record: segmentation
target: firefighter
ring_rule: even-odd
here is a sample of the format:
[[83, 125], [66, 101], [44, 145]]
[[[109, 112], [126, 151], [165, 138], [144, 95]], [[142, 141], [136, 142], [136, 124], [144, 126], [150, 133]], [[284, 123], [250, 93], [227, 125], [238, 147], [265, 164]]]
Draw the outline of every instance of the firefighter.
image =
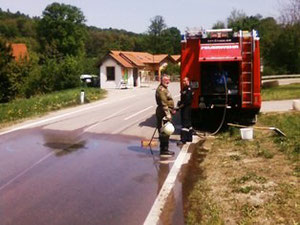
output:
[[172, 114], [176, 114], [176, 110], [174, 108], [174, 102], [172, 97], [168, 89], [168, 86], [170, 82], [170, 77], [167, 75], [163, 75], [161, 81], [161, 82], [156, 91], [156, 96], [155, 94], [157, 106], [156, 110], [157, 128], [159, 132], [160, 150], [160, 155], [163, 156], [173, 156], [174, 152], [173, 151], [169, 151], [169, 138], [169, 137], [171, 137], [161, 130], [163, 123], [165, 123], [172, 120]]
[[187, 142], [191, 142], [192, 140], [193, 130], [191, 120], [191, 108], [193, 93], [192, 89], [190, 86], [190, 82], [188, 77], [185, 77], [182, 82], [183, 88], [181, 92], [181, 97], [179, 102], [177, 103], [178, 109], [180, 109], [181, 120], [182, 126], [180, 135], [180, 139], [181, 139], [178, 143], [178, 145], [184, 144]]

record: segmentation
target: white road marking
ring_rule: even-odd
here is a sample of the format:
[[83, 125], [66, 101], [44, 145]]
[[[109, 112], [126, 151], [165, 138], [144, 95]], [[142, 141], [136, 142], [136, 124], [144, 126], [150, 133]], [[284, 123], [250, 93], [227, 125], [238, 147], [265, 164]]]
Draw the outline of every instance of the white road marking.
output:
[[185, 144], [182, 148], [175, 162], [158, 195], [147, 217], [144, 222], [144, 225], [154, 225], [158, 224], [160, 215], [163, 209], [167, 199], [171, 191], [175, 184], [176, 179], [182, 165], [182, 164], [186, 163], [186, 158], [191, 156], [188, 152], [188, 149], [190, 144]]
[[127, 126], [124, 126], [118, 129], [111, 133], [114, 134], [118, 134], [126, 130], [132, 126], [135, 125], [146, 117], [149, 116], [153, 115], [153, 112], [150, 112], [148, 113], [144, 115], [142, 115], [144, 116], [133, 121], [130, 122], [132, 123], [125, 125]]
[[148, 110], [154, 107], [152, 106], [150, 106], [136, 113], [131, 115], [132, 116], [127, 117], [124, 119], [125, 121], [130, 119]]
[[81, 112], [85, 111], [102, 106], [110, 103], [114, 103], [120, 101], [137, 96], [135, 95], [131, 96], [130, 96], [120, 99], [119, 99], [115, 101], [105, 102], [92, 106], [75, 111], [67, 113], [53, 117], [46, 119], [31, 123], [6, 131], [0, 133], [0, 136], [5, 134], [13, 132], [19, 130], [31, 127], [38, 125], [61, 118], [65, 117]]
[[129, 107], [123, 108], [123, 109], [116, 112], [103, 119], [97, 123], [85, 129], [82, 133], [86, 132], [86, 131], [90, 130], [95, 127], [99, 125], [100, 123], [105, 121], [111, 118], [112, 118], [122, 112], [130, 108], [132, 106], [127, 106]]
[[126, 107], [120, 110], [115, 113], [114, 113], [107, 117], [102, 120], [103, 121], [105, 121], [117, 115], [122, 112], [127, 110], [128, 109], [132, 107], [133, 106], [129, 106], [127, 107]]
[[17, 179], [23, 175], [36, 166], [51, 156], [57, 152], [54, 152], [56, 151], [52, 152], [43, 157], [35, 163], [26, 169], [24, 170], [16, 176], [0, 187], [0, 191], [10, 184]]

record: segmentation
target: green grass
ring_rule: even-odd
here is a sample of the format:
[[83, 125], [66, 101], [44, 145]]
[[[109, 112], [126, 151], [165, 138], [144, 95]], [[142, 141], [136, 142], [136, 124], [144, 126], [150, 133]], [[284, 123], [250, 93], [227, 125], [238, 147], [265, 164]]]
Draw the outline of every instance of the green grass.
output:
[[[258, 120], [257, 126], [273, 126], [278, 128], [284, 132], [287, 136], [282, 138], [272, 130], [255, 130], [253, 141], [241, 140], [239, 129], [231, 127], [226, 131], [217, 135], [213, 142], [212, 148], [204, 154], [199, 147], [195, 149], [192, 159], [194, 170], [189, 171], [189, 178], [193, 177], [192, 184], [187, 196], [185, 211], [185, 220], [186, 224], [224, 224], [227, 218], [227, 214], [231, 214], [237, 224], [243, 225], [250, 224], [258, 224], [257, 222], [266, 215], [271, 224], [298, 224], [290, 221], [298, 221], [297, 211], [299, 213], [299, 191], [296, 183], [290, 182], [300, 176], [299, 152], [300, 154], [300, 112], [290, 112], [282, 114], [260, 114]], [[220, 187], [215, 187], [217, 184], [214, 177], [207, 177], [205, 171], [217, 170], [217, 174], [222, 174], [224, 179], [220, 179]], [[257, 196], [258, 200], [264, 199], [257, 205], [248, 199]], [[216, 196], [212, 190], [225, 190]], [[290, 172], [279, 173], [283, 170], [286, 170]], [[266, 198], [261, 198], [258, 196], [263, 196]]]
[[264, 101], [277, 100], [292, 99], [296, 99], [300, 98], [300, 83], [294, 83], [296, 84], [284, 85], [283, 85], [275, 87], [262, 89], [262, 100]]
[[273, 140], [275, 144], [279, 147], [280, 151], [284, 152], [288, 157], [290, 159], [293, 161], [297, 161], [299, 160], [300, 148], [300, 112], [290, 112], [292, 113], [276, 114], [272, 114], [260, 115], [258, 120], [260, 124], [267, 126], [271, 126], [279, 128], [279, 129], [285, 133], [287, 137], [282, 137], [274, 134], [274, 138]]
[[[52, 93], [33, 97], [28, 99], [17, 99], [13, 101], [8, 103], [0, 104], [0, 128], [8, 124], [28, 118], [42, 115], [48, 112], [80, 104], [80, 95], [81, 89], [77, 88]], [[89, 102], [101, 99], [105, 97], [106, 91], [98, 88], [85, 88], [85, 102]]]

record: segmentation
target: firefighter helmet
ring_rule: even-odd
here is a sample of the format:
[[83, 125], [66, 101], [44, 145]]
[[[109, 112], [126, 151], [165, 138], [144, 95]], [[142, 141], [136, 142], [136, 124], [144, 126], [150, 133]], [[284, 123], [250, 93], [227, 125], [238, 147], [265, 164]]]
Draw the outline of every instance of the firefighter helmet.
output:
[[169, 121], [167, 122], [162, 126], [161, 131], [162, 132], [169, 136], [173, 134], [175, 130], [175, 128], [173, 124]]

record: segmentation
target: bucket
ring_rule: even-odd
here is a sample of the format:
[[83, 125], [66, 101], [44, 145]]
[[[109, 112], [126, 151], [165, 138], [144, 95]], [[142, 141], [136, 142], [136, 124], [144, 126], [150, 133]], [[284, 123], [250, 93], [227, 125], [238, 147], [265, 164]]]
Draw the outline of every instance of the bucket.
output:
[[242, 128], [240, 129], [241, 137], [242, 139], [247, 140], [252, 140], [253, 138], [253, 128]]
[[297, 111], [300, 111], [300, 100], [293, 100], [293, 109]]

